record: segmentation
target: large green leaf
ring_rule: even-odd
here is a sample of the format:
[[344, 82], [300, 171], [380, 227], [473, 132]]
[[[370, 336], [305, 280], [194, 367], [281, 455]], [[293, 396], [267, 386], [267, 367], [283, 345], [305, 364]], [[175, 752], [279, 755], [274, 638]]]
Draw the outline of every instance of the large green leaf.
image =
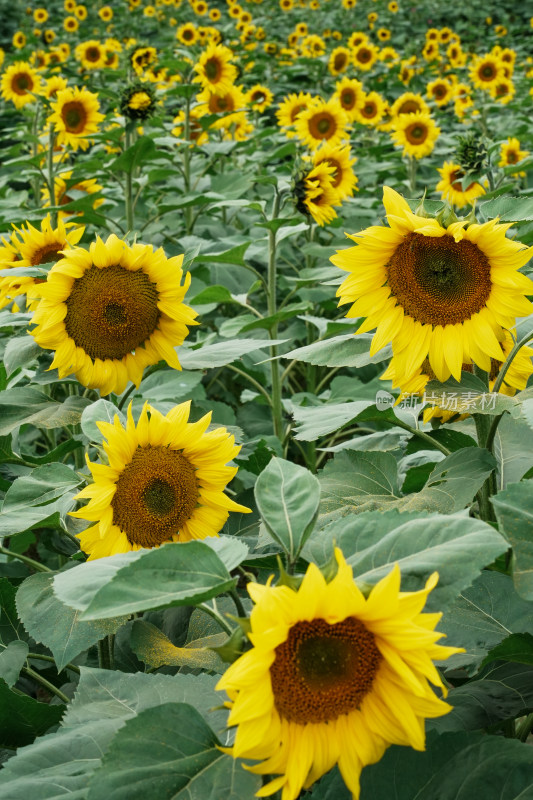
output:
[[25, 336], [12, 338], [7, 342], [3, 356], [3, 360], [8, 377], [19, 367], [26, 366], [36, 359], [39, 354], [43, 352], [41, 347], [37, 344], [32, 336], [26, 334]]
[[155, 668], [166, 665], [171, 666], [183, 666], [193, 669], [203, 669], [208, 671], [221, 672], [225, 671], [224, 665], [212, 647], [219, 647], [227, 641], [227, 634], [222, 632], [207, 636], [187, 644], [183, 647], [176, 647], [161, 630], [154, 625], [143, 620], [134, 620], [131, 635], [131, 646], [133, 651], [148, 667]]
[[18, 618], [15, 599], [17, 590], [6, 577], [0, 577], [0, 643], [6, 646], [12, 641], [17, 640], [25, 640], [26, 637], [22, 623]]
[[533, 485], [529, 480], [524, 482], [511, 484], [502, 492], [491, 498], [500, 528], [507, 537], [513, 549], [513, 579], [518, 593], [523, 597], [529, 600], [533, 600], [533, 495], [532, 491]]
[[30, 423], [38, 427], [51, 429], [79, 423], [84, 408], [91, 403], [89, 399], [77, 396], [70, 396], [62, 403], [52, 400], [49, 396], [37, 389], [30, 387], [20, 388], [16, 387], [0, 393], [0, 435], [6, 435], [24, 423]]
[[513, 632], [522, 632], [531, 630], [532, 605], [518, 595], [509, 576], [493, 571], [484, 570], [471, 586], [465, 589], [445, 613], [438, 627], [447, 637], [445, 644], [465, 648], [466, 652], [452, 656], [446, 663], [446, 667], [464, 667], [470, 672], [475, 671], [488, 653]]
[[224, 564], [211, 547], [199, 540], [182, 543], [168, 543], [156, 549], [135, 551], [87, 562], [55, 576], [54, 591], [64, 603], [81, 612], [80, 620], [95, 620], [174, 605], [189, 605], [201, 602], [229, 590], [235, 583]]
[[232, 800], [251, 798], [261, 785], [261, 779], [244, 770], [233, 758], [220, 750], [216, 736], [193, 706], [174, 702], [147, 709], [128, 721], [115, 737], [103, 758], [101, 767], [94, 773], [89, 785], [88, 800], [144, 800], [149, 795], [161, 800], [216, 800], [222, 797]]
[[12, 687], [18, 679], [22, 668], [24, 666], [29, 649], [27, 643], [19, 640], [13, 640], [5, 648], [0, 642], [0, 677], [4, 680], [8, 687]]
[[29, 635], [38, 642], [44, 643], [51, 651], [59, 671], [77, 655], [109, 634], [115, 633], [122, 624], [128, 620], [127, 616], [87, 622], [79, 620], [80, 612], [71, 608], [62, 602], [53, 592], [54, 573], [37, 573], [26, 579], [18, 589], [16, 599], [18, 613]]
[[69, 705], [58, 731], [40, 738], [31, 747], [21, 748], [0, 772], [0, 793], [12, 800], [28, 800], [29, 796], [44, 800], [57, 800], [68, 796], [68, 800], [85, 800], [89, 777], [98, 766], [114, 735], [127, 722], [145, 709], [168, 703], [188, 703], [194, 706], [220, 736], [224, 729], [227, 712], [220, 708], [220, 695], [213, 689], [219, 677], [206, 675], [167, 675], [131, 674], [82, 667], [79, 684], [73, 700]]
[[308, 542], [303, 554], [321, 565], [327, 564], [332, 557], [334, 544], [342, 550], [349, 564], [353, 566], [355, 579], [372, 585], [389, 573], [395, 563], [399, 564], [402, 574], [402, 590], [415, 591], [421, 588], [423, 580], [436, 570], [439, 574], [439, 582], [429, 596], [427, 605], [430, 610], [443, 610], [476, 578], [483, 567], [507, 550], [507, 543], [490, 525], [459, 513], [451, 515], [402, 513], [394, 510], [383, 512], [371, 512], [339, 520], [314, 533]]
[[312, 441], [338, 430], [348, 423], [354, 420], [367, 409], [375, 405], [375, 400], [362, 400], [346, 403], [329, 403], [311, 407], [301, 406], [293, 406], [292, 412], [296, 426], [295, 440]]
[[365, 768], [362, 775], [361, 788], [361, 800], [388, 798], [395, 800], [470, 800], [477, 797], [489, 800], [524, 800], [532, 795], [533, 787], [530, 747], [518, 741], [476, 732], [446, 733], [440, 736], [428, 734], [426, 751], [421, 753], [406, 747], [391, 747], [377, 764]]
[[255, 485], [255, 496], [258, 509], [270, 535], [278, 542], [288, 555], [291, 561], [295, 561], [307, 538], [313, 529], [317, 516], [320, 498], [320, 485], [316, 477], [306, 469], [283, 459], [274, 457], [260, 474]]
[[498, 467], [498, 489], [502, 490], [509, 484], [518, 482], [533, 465], [533, 430], [531, 425], [519, 418], [515, 419], [506, 413], [499, 422], [494, 441], [494, 453]]
[[287, 340], [272, 340], [246, 339], [242, 338], [219, 342], [194, 349], [190, 348], [180, 348], [178, 355], [181, 365], [188, 370], [199, 370], [225, 366], [241, 358], [248, 353], [268, 348], [273, 345], [282, 344]]
[[97, 426], [97, 422], [107, 422], [113, 424], [116, 415], [125, 427], [126, 421], [126, 417], [114, 404], [107, 400], [103, 399], [99, 399], [84, 409], [80, 422], [83, 433], [88, 437], [90, 441], [100, 444], [104, 437]]
[[[28, 744], [59, 722], [65, 709], [65, 705], [52, 705], [38, 701], [28, 696], [16, 693], [9, 688], [5, 681], [0, 678], [0, 747], [18, 748]], [[0, 790], [1, 788], [3, 775], [0, 774]]]
[[370, 357], [369, 352], [372, 335], [363, 334], [354, 337], [353, 333], [334, 337], [292, 350], [281, 357], [296, 360], [316, 365], [332, 367], [361, 367], [374, 363], [379, 363], [390, 358], [393, 350], [388, 346], [379, 351], [376, 355]]

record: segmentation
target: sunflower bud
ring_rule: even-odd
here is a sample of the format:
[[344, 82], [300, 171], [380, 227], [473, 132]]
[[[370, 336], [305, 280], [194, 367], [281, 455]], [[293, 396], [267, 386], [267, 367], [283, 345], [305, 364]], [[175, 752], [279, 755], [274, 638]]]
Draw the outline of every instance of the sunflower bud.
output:
[[145, 120], [152, 116], [155, 110], [155, 93], [152, 87], [147, 84], [137, 83], [126, 88], [123, 93], [120, 104], [120, 110], [123, 115], [131, 120]]
[[466, 173], [480, 173], [486, 165], [488, 153], [486, 143], [482, 136], [474, 131], [472, 131], [464, 136], [459, 138], [459, 143], [456, 152], [456, 159]]

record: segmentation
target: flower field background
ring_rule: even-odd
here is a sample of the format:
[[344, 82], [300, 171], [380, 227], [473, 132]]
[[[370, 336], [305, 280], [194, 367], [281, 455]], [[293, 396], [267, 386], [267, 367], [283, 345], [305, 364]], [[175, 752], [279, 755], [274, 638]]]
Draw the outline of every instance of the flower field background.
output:
[[402, 800], [515, 799], [533, 796], [531, 733], [533, 729], [533, 281], [533, 18], [524, 3], [472, 1], [452, 10], [441, 3], [374, 0], [134, 0], [82, 5], [73, 0], [26, 6], [0, 1], [0, 643], [0, 797], [10, 800], [145, 800], [233, 800], [269, 796], [282, 800]]

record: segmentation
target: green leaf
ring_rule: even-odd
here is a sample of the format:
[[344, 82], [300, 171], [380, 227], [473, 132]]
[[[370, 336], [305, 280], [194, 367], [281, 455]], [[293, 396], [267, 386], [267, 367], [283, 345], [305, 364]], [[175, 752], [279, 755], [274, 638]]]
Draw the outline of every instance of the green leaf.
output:
[[24, 640], [26, 637], [22, 624], [17, 615], [15, 599], [17, 590], [6, 577], [0, 577], [0, 643], [6, 646], [12, 641], [17, 640]]
[[12, 640], [4, 650], [0, 644], [0, 678], [4, 680], [8, 687], [12, 687], [18, 679], [22, 668], [24, 666], [29, 649], [27, 643], [19, 640]]
[[479, 378], [471, 373], [463, 371], [460, 382], [452, 378], [443, 383], [436, 380], [429, 381], [424, 391], [424, 400], [431, 405], [435, 405], [445, 410], [453, 411], [459, 414], [471, 413], [494, 415], [515, 409], [519, 402], [517, 398], [498, 393], [490, 392]]
[[20, 388], [16, 387], [0, 393], [0, 435], [6, 435], [21, 425], [25, 423], [48, 429], [79, 424], [83, 410], [90, 403], [90, 399], [77, 396], [70, 396], [62, 403], [51, 400], [49, 396], [38, 390], [30, 387]]
[[180, 348], [179, 353], [180, 364], [187, 370], [202, 369], [207, 369], [224, 366], [240, 359], [244, 355], [261, 349], [265, 349], [277, 344], [283, 344], [286, 340], [235, 339], [231, 341], [224, 341], [194, 349]]
[[475, 672], [486, 655], [510, 634], [529, 631], [531, 627], [531, 604], [516, 593], [511, 577], [494, 571], [484, 570], [474, 583], [460, 594], [444, 615], [438, 629], [446, 634], [446, 645], [465, 648], [466, 652], [454, 655], [446, 661], [447, 667], [463, 667], [470, 673]]
[[[249, 241], [220, 252], [202, 252], [198, 254], [195, 260], [196, 263], [223, 263], [236, 264], [240, 266], [245, 266], [244, 256], [250, 246], [251, 242]], [[201, 303], [214, 302], [231, 302], [231, 294], [229, 300], [202, 300]], [[217, 290], [224, 289], [224, 287], [217, 286], [211, 288], [216, 288]], [[200, 301], [195, 297], [193, 302], [200, 303]]]
[[37, 573], [26, 579], [20, 586], [17, 592], [16, 601], [18, 614], [26, 630], [30, 636], [50, 649], [55, 659], [58, 671], [62, 670], [72, 659], [109, 634], [115, 633], [121, 625], [127, 621], [127, 616], [89, 622], [79, 620], [80, 613], [65, 605], [53, 592], [54, 573]]
[[259, 476], [255, 485], [255, 497], [258, 509], [269, 533], [275, 541], [279, 543], [293, 563], [296, 560], [301, 549], [313, 529], [317, 516], [320, 499], [320, 485], [316, 477], [306, 469], [283, 459], [273, 457]]
[[3, 359], [8, 376], [12, 374], [18, 367], [26, 366], [35, 360], [39, 354], [43, 352], [41, 347], [36, 343], [34, 338], [30, 335], [26, 334], [25, 336], [12, 338], [8, 342], [5, 349]]
[[37, 701], [30, 697], [13, 692], [7, 685], [5, 681], [0, 678], [0, 746], [4, 747], [15, 748], [30, 744], [38, 736], [44, 733], [51, 727], [57, 724], [65, 711], [65, 705], [51, 705]]
[[185, 666], [192, 669], [201, 669], [221, 673], [225, 671], [224, 665], [216, 653], [209, 648], [219, 646], [226, 642], [228, 635], [222, 632], [198, 639], [187, 644], [183, 647], [177, 647], [154, 625], [143, 620], [136, 620], [133, 624], [131, 636], [131, 646], [136, 655], [149, 667], [156, 668], [166, 665], [171, 666]]
[[54, 591], [64, 603], [82, 612], [80, 620], [94, 620], [108, 618], [145, 610], [198, 603], [223, 593], [233, 587], [234, 582], [224, 564], [211, 547], [199, 541], [168, 543], [156, 549], [135, 551], [87, 562], [55, 576]]
[[533, 485], [530, 481], [512, 484], [504, 490], [491, 498], [500, 528], [508, 539], [513, 549], [512, 559], [514, 584], [518, 593], [527, 600], [533, 600], [533, 495], [531, 490]]
[[510, 196], [504, 195], [480, 204], [480, 208], [487, 219], [492, 219], [499, 216], [501, 222], [506, 222], [529, 221], [533, 220], [533, 198]]
[[276, 325], [283, 321], [290, 320], [298, 315], [310, 310], [312, 306], [307, 302], [301, 303], [289, 303], [281, 310], [272, 315], [261, 318], [257, 318], [245, 325], [240, 329], [244, 332], [257, 329], [263, 329], [270, 330]]
[[107, 422], [113, 424], [116, 415], [124, 427], [126, 426], [126, 417], [118, 407], [109, 401], [103, 399], [99, 399], [86, 407], [83, 411], [80, 422], [82, 431], [91, 442], [102, 443], [103, 436], [96, 424], [98, 422]]
[[390, 572], [395, 563], [399, 565], [402, 575], [402, 591], [416, 591], [421, 588], [421, 582], [436, 570], [439, 574], [438, 584], [428, 597], [428, 610], [443, 610], [476, 578], [483, 567], [507, 550], [507, 543], [491, 526], [479, 520], [467, 517], [462, 513], [446, 515], [402, 513], [395, 511], [371, 512], [338, 520], [315, 532], [308, 542], [303, 555], [321, 566], [327, 564], [333, 555], [334, 542], [341, 549], [347, 560], [353, 567], [356, 580], [373, 585]]
[[476, 732], [446, 733], [440, 736], [428, 734], [426, 752], [418, 752], [410, 748], [394, 746], [389, 749], [378, 763], [364, 769], [361, 784], [361, 798], [382, 798], [391, 797], [391, 787], [394, 787], [394, 800], [468, 800], [481, 797], [485, 800], [523, 800], [529, 797], [533, 788], [533, 773], [531, 769], [530, 747], [518, 741]]
[[207, 800], [223, 797], [229, 800], [241, 800], [252, 795], [261, 785], [261, 779], [246, 771], [230, 756], [221, 752], [217, 738], [193, 706], [182, 703], [168, 703], [140, 712], [136, 718], [128, 721], [116, 735], [102, 761], [102, 765], [94, 774], [89, 784], [88, 800], [144, 800], [148, 794], [162, 800]]
[[132, 172], [134, 168], [150, 160], [153, 156], [157, 154], [157, 150], [152, 137], [146, 136], [141, 136], [135, 143], [109, 164], [107, 168], [113, 172], [119, 171]]
[[[313, 407], [293, 406], [292, 412], [296, 427], [295, 440], [314, 441], [321, 437], [338, 430], [348, 423], [358, 418], [360, 414], [371, 407], [375, 408], [375, 400], [362, 400], [348, 403], [328, 403]], [[393, 412], [389, 410], [394, 417]]]
[[184, 702], [192, 704], [220, 736], [224, 730], [228, 712], [220, 708], [221, 699], [214, 689], [219, 676], [201, 675], [164, 675], [130, 674], [82, 667], [79, 683], [73, 700], [69, 705], [58, 731], [38, 739], [31, 747], [22, 749], [6, 763], [0, 773], [0, 790], [12, 800], [25, 800], [34, 795], [37, 786], [39, 800], [57, 800], [68, 795], [69, 800], [81, 800], [85, 797], [89, 777], [98, 766], [114, 735], [124, 724], [145, 709], [171, 702]]
[[294, 359], [315, 365], [333, 367], [362, 367], [372, 363], [379, 363], [390, 358], [392, 354], [390, 346], [385, 347], [372, 357], [369, 354], [370, 344], [373, 337], [367, 333], [356, 336], [351, 333], [316, 342], [306, 346], [295, 349], [283, 355], [282, 358]]
[[139, 393], [147, 400], [153, 403], [166, 400], [179, 401], [189, 398], [194, 390], [202, 381], [203, 373], [199, 371], [195, 372], [191, 371], [164, 370], [153, 373], [147, 376], [142, 382], [140, 386]]
[[[473, 447], [477, 447], [477, 442], [470, 436], [460, 431], [447, 427], [442, 427], [426, 432], [436, 442], [442, 445], [452, 452], [454, 452], [462, 448]], [[410, 440], [406, 448], [405, 453], [407, 455], [424, 450], [431, 449], [431, 444], [426, 440], [424, 440], [418, 436], [414, 435]]]
[[516, 633], [509, 636], [491, 650], [483, 662], [483, 667], [494, 661], [510, 661], [525, 664], [533, 665], [533, 636], [529, 633]]

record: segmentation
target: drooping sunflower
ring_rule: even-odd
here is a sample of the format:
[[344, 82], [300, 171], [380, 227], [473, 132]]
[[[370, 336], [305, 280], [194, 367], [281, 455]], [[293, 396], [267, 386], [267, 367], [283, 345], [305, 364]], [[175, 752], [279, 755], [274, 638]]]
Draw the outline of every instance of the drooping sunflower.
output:
[[230, 90], [237, 77], [237, 68], [230, 62], [234, 56], [232, 51], [224, 45], [211, 43], [208, 47], [201, 55], [198, 61], [194, 66], [194, 70], [197, 74], [193, 81], [200, 82], [203, 88], [217, 94], [224, 94]]
[[378, 126], [380, 123], [387, 109], [387, 104], [383, 97], [378, 92], [372, 91], [365, 94], [360, 106], [357, 106], [354, 112], [354, 119], [361, 124], [369, 126]]
[[424, 719], [437, 717], [451, 711], [451, 706], [438, 698], [430, 684], [447, 694], [433, 661], [445, 659], [461, 650], [435, 644], [444, 635], [434, 630], [442, 614], [421, 613], [428, 595], [437, 584], [438, 574], [433, 572], [422, 591], [400, 592], [400, 571], [397, 564], [365, 597], [354, 582], [352, 570], [339, 549], [335, 550], [338, 572], [328, 584], [316, 565], [310, 564], [298, 590], [287, 587], [248, 583], [248, 591], [255, 604], [250, 617], [252, 648], [231, 665], [216, 686], [230, 697], [229, 725], [238, 726], [231, 755], [261, 761], [247, 769], [263, 775], [280, 774], [259, 791], [263, 797], [282, 789], [282, 800], [293, 800], [336, 764], [354, 800], [358, 800], [360, 774], [364, 766], [379, 761], [389, 744], [406, 745], [422, 751], [425, 747]]
[[311, 158], [314, 166], [318, 166], [324, 162], [334, 169], [331, 175], [331, 181], [332, 187], [337, 195], [337, 201], [333, 205], [338, 205], [347, 197], [352, 195], [358, 180], [353, 171], [352, 166], [356, 161], [356, 158], [351, 157], [350, 147], [348, 144], [334, 147], [326, 142], [315, 150]]
[[211, 411], [195, 423], [189, 423], [190, 400], [175, 407], [165, 416], [145, 403], [136, 426], [129, 406], [126, 427], [122, 426], [117, 415], [113, 423], [99, 422], [98, 427], [107, 440], [103, 445], [109, 464], [87, 463], [95, 481], [76, 495], [78, 499], [91, 499], [87, 505], [70, 515], [97, 523], [78, 535], [81, 549], [88, 554], [90, 560], [143, 548], [154, 548], [171, 541], [182, 542], [218, 535], [231, 511], [246, 513], [251, 510], [236, 503], [224, 494], [224, 490], [237, 471], [237, 467], [226, 466], [240, 451], [232, 436], [222, 427], [206, 432], [211, 420]]
[[470, 68], [470, 79], [474, 87], [491, 92], [491, 88], [500, 78], [504, 77], [504, 67], [499, 58], [491, 54], [475, 58]]
[[337, 216], [333, 206], [338, 202], [338, 196], [334, 189], [332, 180], [335, 169], [324, 161], [319, 164], [315, 166], [299, 180], [296, 183], [294, 192], [296, 200], [296, 207], [301, 213], [312, 216], [316, 223], [321, 226], [329, 222]]
[[[62, 257], [62, 251], [77, 245], [85, 230], [83, 226], [74, 226], [70, 223], [66, 225], [60, 220], [54, 229], [49, 214], [41, 223], [40, 230], [36, 228], [27, 222], [26, 227], [14, 228], [10, 243], [16, 254], [16, 267], [30, 267], [59, 261]], [[0, 294], [12, 296], [12, 292], [16, 289], [17, 295], [23, 294], [27, 296], [28, 305], [33, 311], [35, 298], [39, 296], [39, 289], [43, 282], [33, 277], [19, 276], [12, 278], [6, 277], [0, 279]]]
[[8, 67], [2, 75], [1, 82], [1, 94], [4, 100], [8, 101], [12, 101], [16, 108], [20, 109], [26, 104], [34, 102], [41, 86], [41, 79], [37, 71], [27, 62], [18, 61]]
[[347, 136], [346, 129], [349, 119], [338, 101], [334, 97], [326, 101], [319, 98], [315, 100], [311, 106], [300, 113], [296, 120], [296, 136], [313, 151], [322, 141], [328, 141], [333, 145], [339, 144]]
[[331, 75], [336, 76], [345, 71], [348, 67], [350, 65], [352, 54], [349, 48], [342, 46], [340, 46], [333, 49], [328, 60], [328, 69]]
[[77, 45], [75, 49], [75, 57], [81, 64], [84, 69], [91, 70], [101, 69], [105, 67], [106, 59], [106, 48], [99, 40], [88, 40]]
[[533, 282], [518, 271], [533, 256], [533, 249], [505, 237], [510, 225], [492, 220], [483, 224], [468, 224], [467, 220], [458, 221], [445, 228], [435, 219], [413, 214], [405, 200], [390, 187], [384, 186], [384, 202], [390, 228], [373, 226], [352, 238], [357, 245], [330, 258], [334, 264], [350, 273], [337, 292], [341, 304], [352, 303], [347, 317], [367, 317], [357, 332], [367, 332], [376, 328], [371, 347], [372, 355], [390, 341], [398, 365], [397, 376], [400, 382], [409, 378], [427, 357], [434, 373], [440, 382], [452, 376], [460, 381], [461, 364], [472, 361], [485, 371], [490, 371], [492, 358], [503, 360], [500, 342], [503, 338], [502, 329], [513, 329], [517, 317], [530, 315], [533, 306], [525, 296], [533, 293]]
[[48, 118], [48, 123], [54, 125], [58, 144], [70, 146], [74, 151], [80, 148], [84, 150], [88, 148], [90, 142], [87, 137], [97, 132], [99, 123], [104, 119], [104, 115], [99, 112], [98, 96], [84, 88], [73, 87], [61, 90], [57, 92], [55, 99], [51, 104], [52, 113]]
[[441, 131], [428, 112], [416, 112], [411, 114], [404, 114], [397, 117], [394, 122], [394, 126], [391, 134], [393, 139], [396, 144], [403, 147], [403, 153], [414, 158], [419, 159], [431, 153], [432, 152], [436, 141]]
[[409, 92], [403, 92], [394, 102], [391, 107], [391, 116], [394, 118], [400, 115], [419, 112], [423, 111], [429, 113], [429, 108], [426, 102], [420, 94]]
[[365, 97], [365, 93], [363, 85], [360, 81], [346, 76], [340, 79], [342, 80], [336, 82], [336, 90], [333, 97], [336, 98], [350, 121], [354, 121], [357, 110], [363, 105]]
[[99, 238], [91, 244], [89, 250], [79, 247], [65, 251], [64, 257], [51, 268], [46, 285], [41, 288], [42, 299], [32, 321], [37, 326], [31, 333], [42, 348], [56, 350], [51, 368], [57, 367], [61, 378], [73, 373], [84, 386], [98, 388], [103, 396], [112, 392], [122, 393], [129, 379], [138, 386], [145, 366], [164, 360], [175, 369], [181, 369], [175, 347], [182, 344], [197, 313], [182, 302], [190, 282], [189, 273], [181, 285], [183, 255], [168, 259], [161, 248], [154, 252], [153, 246], [137, 243], [131, 246], [111, 234], [105, 243]]
[[474, 181], [469, 184], [463, 189], [462, 180], [464, 176], [464, 172], [459, 164], [447, 160], [442, 167], [437, 169], [442, 178], [436, 186], [436, 191], [441, 192], [441, 198], [447, 200], [458, 208], [462, 208], [473, 203], [474, 200], [485, 194], [485, 189], [479, 182]]
[[517, 138], [511, 137], [507, 139], [507, 141], [502, 143], [500, 147], [500, 160], [497, 164], [502, 167], [510, 166], [518, 163], [529, 155], [529, 151], [521, 149], [520, 141]]

